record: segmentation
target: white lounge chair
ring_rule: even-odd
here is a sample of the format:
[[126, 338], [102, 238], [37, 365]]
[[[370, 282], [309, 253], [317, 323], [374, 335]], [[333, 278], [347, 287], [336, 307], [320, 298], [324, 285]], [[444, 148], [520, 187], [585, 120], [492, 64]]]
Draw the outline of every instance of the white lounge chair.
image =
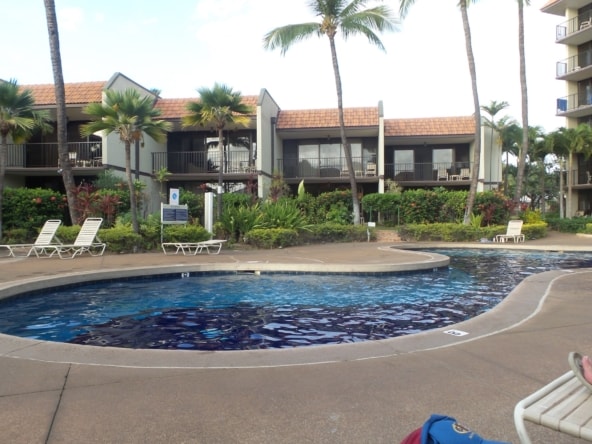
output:
[[499, 234], [494, 238], [494, 242], [498, 242], [502, 243], [506, 242], [511, 239], [514, 243], [519, 242], [524, 242], [525, 238], [524, 234], [521, 234], [521, 229], [523, 224], [523, 220], [512, 220], [508, 222], [506, 234]]
[[[42, 248], [53, 244], [59, 244], [60, 242], [56, 235], [57, 230], [63, 221], [60, 220], [47, 220], [44, 224], [37, 238], [33, 244], [12, 244], [0, 245], [0, 248], [4, 248], [8, 250], [8, 254], [7, 257], [29, 257], [33, 251], [33, 247], [39, 248], [40, 254], [44, 254]], [[19, 252], [25, 253], [26, 250], [26, 254], [16, 254]]]
[[103, 255], [106, 247], [105, 243], [101, 242], [97, 235], [99, 229], [103, 220], [102, 218], [87, 218], [84, 222], [76, 239], [73, 244], [64, 244], [41, 246], [40, 247], [34, 246], [32, 249], [38, 257], [52, 257], [57, 254], [62, 259], [71, 259], [84, 253], [87, 252], [92, 256], [98, 256]]
[[196, 255], [205, 250], [209, 254], [219, 254], [223, 244], [227, 240], [217, 239], [212, 239], [207, 241], [195, 242], [166, 242], [161, 244], [164, 254], [177, 254], [181, 252], [185, 255]]

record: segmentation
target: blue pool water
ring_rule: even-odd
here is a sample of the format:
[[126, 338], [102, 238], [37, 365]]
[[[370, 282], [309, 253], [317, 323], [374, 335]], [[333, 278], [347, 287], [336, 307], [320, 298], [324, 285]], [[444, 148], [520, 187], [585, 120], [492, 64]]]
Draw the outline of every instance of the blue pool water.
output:
[[548, 253], [517, 251], [448, 249], [432, 251], [452, 257], [449, 269], [403, 274], [357, 275], [285, 274], [175, 274], [160, 278], [131, 279], [82, 285], [44, 291], [0, 302], [0, 332], [23, 337], [60, 342], [133, 348], [215, 350], [281, 348], [374, 340], [410, 334], [429, 329], [450, 325], [483, 313], [498, 303], [526, 276], [551, 269], [592, 267], [592, 253]]

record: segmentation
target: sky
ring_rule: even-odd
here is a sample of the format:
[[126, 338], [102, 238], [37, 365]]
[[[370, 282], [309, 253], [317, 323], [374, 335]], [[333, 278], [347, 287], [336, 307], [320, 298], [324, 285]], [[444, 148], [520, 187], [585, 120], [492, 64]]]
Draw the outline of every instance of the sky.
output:
[[[106, 81], [118, 71], [145, 87], [158, 89], [164, 98], [196, 98], [200, 87], [212, 88], [215, 82], [225, 84], [244, 95], [257, 95], [265, 88], [282, 109], [337, 108], [337, 99], [328, 39], [316, 37], [297, 43], [284, 54], [263, 49], [263, 36], [276, 27], [319, 20], [311, 13], [308, 0], [174, 0], [168, 2], [139, 0], [56, 0], [64, 82]], [[464, 116], [473, 114], [473, 101], [461, 15], [456, 0], [416, 0], [405, 19], [398, 19], [398, 0], [384, 0], [398, 20], [397, 31], [379, 35], [386, 51], [382, 51], [359, 35], [344, 41], [338, 34], [336, 42], [345, 107], [374, 107], [382, 100], [385, 118], [402, 118]], [[521, 122], [517, 11], [517, 0], [481, 0], [468, 8], [481, 105], [504, 101], [510, 104], [494, 118], [509, 116]], [[566, 58], [565, 48], [555, 43], [555, 26], [565, 19], [539, 11], [548, 0], [532, 0], [525, 10], [526, 66], [529, 102], [529, 123], [550, 132], [565, 124], [564, 119], [555, 116], [557, 98], [566, 95], [563, 83], [555, 79], [555, 62]], [[19, 84], [53, 83], [45, 10], [42, 0], [6, 1], [2, 8], [0, 79], [17, 79]]]

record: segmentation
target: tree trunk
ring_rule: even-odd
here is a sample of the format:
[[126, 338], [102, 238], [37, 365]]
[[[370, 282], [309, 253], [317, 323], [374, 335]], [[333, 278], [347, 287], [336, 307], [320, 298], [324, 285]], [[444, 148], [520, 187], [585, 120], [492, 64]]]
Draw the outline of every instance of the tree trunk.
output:
[[224, 154], [223, 128], [218, 128], [218, 134], [219, 142], [218, 140], [219, 158], [218, 184], [217, 195], [216, 193], [217, 203], [217, 220], [219, 221], [222, 216], [223, 176]]
[[3, 235], [3, 215], [2, 211], [3, 203], [3, 196], [5, 177], [6, 166], [7, 156], [7, 135], [3, 133], [0, 136], [0, 242]]
[[473, 157], [473, 167], [471, 173], [471, 183], [464, 216], [464, 225], [470, 224], [471, 218], [478, 185], [481, 153], [481, 123], [480, 106], [478, 94], [475, 62], [472, 47], [471, 35], [467, 11], [467, 7], [466, 2], [461, 0], [460, 6], [465, 37], [466, 50], [471, 78], [474, 106], [475, 130], [474, 152]]
[[57, 136], [59, 164], [66, 193], [70, 217], [73, 224], [81, 223], [77, 209], [75, 193], [75, 183], [71, 165], [68, 153], [67, 124], [65, 90], [62, 68], [58, 29], [54, 0], [44, 0], [45, 6], [51, 56], [55, 88], [56, 108]]
[[520, 208], [520, 203], [522, 196], [526, 158], [529, 143], [528, 136], [528, 104], [525, 59], [524, 35], [523, 0], [518, 0], [519, 36], [520, 73], [521, 96], [522, 118], [523, 135], [522, 140], [522, 144], [520, 148], [517, 166], [517, 171], [516, 186], [514, 198], [518, 212]]
[[335, 79], [338, 103], [338, 108], [340, 131], [342, 145], [345, 153], [349, 176], [352, 196], [352, 200], [354, 220], [354, 225], [360, 225], [360, 206], [355, 175], [352, 158], [351, 147], [346, 137], [344, 116], [342, 90], [341, 81], [338, 63], [334, 38], [329, 36], [330, 45], [332, 57]]
[[128, 183], [128, 187], [130, 195], [130, 212], [131, 216], [132, 228], [135, 233], [139, 233], [139, 227], [137, 213], [137, 202], [135, 189], [134, 182], [132, 178], [131, 165], [131, 144], [127, 139], [125, 142], [125, 170]]

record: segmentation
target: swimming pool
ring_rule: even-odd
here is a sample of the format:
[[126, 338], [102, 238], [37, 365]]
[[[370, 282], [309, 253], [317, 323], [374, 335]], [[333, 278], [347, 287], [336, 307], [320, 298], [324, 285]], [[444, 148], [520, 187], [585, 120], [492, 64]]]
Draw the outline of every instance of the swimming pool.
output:
[[432, 250], [451, 257], [451, 268], [418, 273], [379, 275], [263, 274], [174, 274], [163, 278], [129, 279], [47, 291], [0, 302], [0, 332], [23, 337], [53, 341], [132, 348], [219, 350], [286, 348], [323, 344], [351, 343], [405, 335], [453, 324], [477, 315], [496, 305], [526, 276], [550, 269], [592, 267], [592, 254], [485, 250], [450, 250]]

